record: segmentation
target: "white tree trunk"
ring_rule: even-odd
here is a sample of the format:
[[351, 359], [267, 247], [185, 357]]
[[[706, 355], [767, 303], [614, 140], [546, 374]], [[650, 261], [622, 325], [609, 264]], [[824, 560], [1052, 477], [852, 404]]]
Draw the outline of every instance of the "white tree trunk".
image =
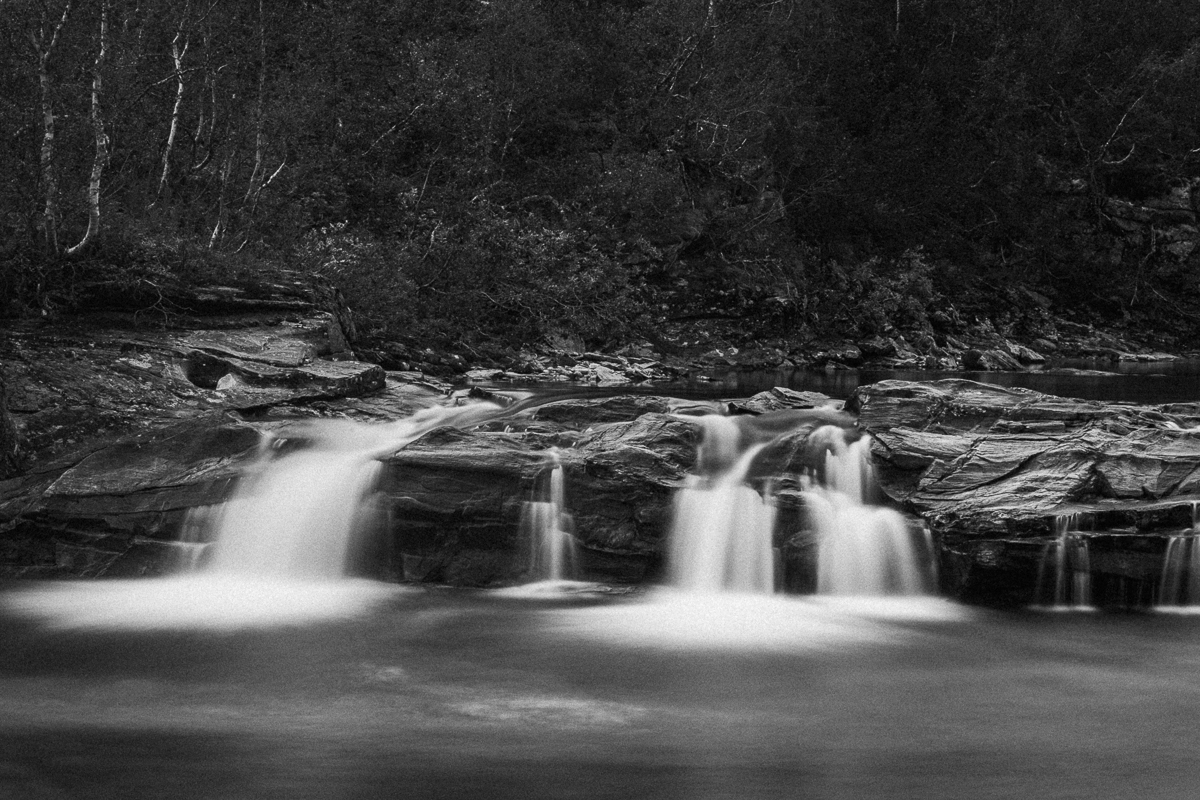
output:
[[67, 1], [51, 32], [46, 29], [49, 22], [43, 6], [43, 16], [38, 34], [32, 37], [38, 62], [42, 125], [42, 142], [39, 154], [43, 201], [43, 232], [49, 252], [56, 256], [59, 252], [58, 229], [58, 189], [54, 161], [55, 127], [56, 123], [53, 106], [52, 85], [49, 69], [49, 62], [71, 10], [71, 1]]
[[171, 43], [171, 53], [176, 81], [175, 96], [170, 119], [167, 138], [163, 152], [161, 173], [156, 195], [156, 200], [169, 190], [170, 166], [172, 153], [177, 136], [185, 91], [183, 61], [189, 46], [190, 36], [184, 34], [190, 3], [186, 3]]
[[107, 53], [109, 0], [102, 0], [99, 33], [99, 44], [96, 58], [93, 64], [93, 74], [90, 116], [95, 146], [95, 152], [87, 190], [88, 210], [88, 225], [83, 237], [77, 244], [66, 251], [66, 255], [75, 255], [89, 245], [95, 238], [99, 231], [101, 222], [101, 178], [109, 158], [109, 139], [105, 130], [101, 105], [103, 72], [104, 61]]

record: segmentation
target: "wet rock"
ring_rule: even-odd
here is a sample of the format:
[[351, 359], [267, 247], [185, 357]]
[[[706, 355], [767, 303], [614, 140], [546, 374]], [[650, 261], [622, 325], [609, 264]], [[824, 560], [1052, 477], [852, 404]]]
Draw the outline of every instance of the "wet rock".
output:
[[[1080, 513], [1100, 531], [1119, 529], [1129, 535], [1168, 535], [1190, 527], [1191, 504], [1200, 498], [1200, 435], [1195, 434], [1196, 406], [1144, 406], [1076, 400], [958, 380], [924, 384], [890, 381], [859, 388], [846, 406], [859, 414], [859, 426], [874, 436], [872, 451], [883, 492], [926, 520], [959, 570], [951, 588], [958, 593], [983, 596], [989, 592], [970, 584], [977, 567], [959, 568], [989, 552], [1001, 561], [1054, 541], [1057, 518]], [[1016, 571], [1028, 584], [1030, 573]]]
[[1018, 360], [1008, 353], [998, 349], [991, 349], [981, 350], [972, 348], [962, 352], [961, 359], [963, 369], [971, 371], [1013, 371], [1022, 369], [1022, 365]]
[[1041, 364], [1046, 362], [1046, 357], [1026, 346], [1010, 342], [1007, 344], [1008, 352], [1022, 365], [1032, 365]]
[[19, 576], [36, 566], [42, 575], [63, 574], [95, 577], [125, 570], [140, 574], [153, 570], [149, 565], [137, 568], [125, 560], [146, 559], [148, 551], [170, 551], [151, 543], [177, 538], [189, 510], [220, 502], [227, 496], [241, 470], [256, 454], [261, 435], [257, 427], [217, 416], [186, 421], [90, 447], [55, 462], [41, 465], [24, 477], [0, 483], [0, 575]]
[[[517, 580], [525, 570], [518, 526], [522, 504], [531, 497], [536, 480], [553, 467], [549, 452], [532, 448], [522, 436], [501, 433], [440, 429], [386, 458], [382, 492], [390, 509], [391, 531], [400, 562], [396, 571], [411, 579], [481, 585]], [[556, 455], [565, 470], [569, 505], [578, 539], [586, 554], [584, 564], [586, 578], [618, 580], [639, 577], [660, 558], [662, 537], [670, 511], [671, 496], [693, 461], [697, 433], [691, 425], [667, 414], [648, 412], [626, 421], [599, 427]]]
[[647, 395], [619, 395], [603, 398], [573, 398], [550, 402], [536, 407], [530, 414], [535, 420], [550, 421], [577, 428], [582, 428], [595, 424], [628, 421], [644, 413], [669, 413], [676, 404], [667, 398]]
[[799, 391], [783, 387], [776, 387], [743, 400], [730, 401], [727, 406], [729, 414], [760, 414], [787, 409], [808, 409], [840, 406], [839, 402], [820, 392]]

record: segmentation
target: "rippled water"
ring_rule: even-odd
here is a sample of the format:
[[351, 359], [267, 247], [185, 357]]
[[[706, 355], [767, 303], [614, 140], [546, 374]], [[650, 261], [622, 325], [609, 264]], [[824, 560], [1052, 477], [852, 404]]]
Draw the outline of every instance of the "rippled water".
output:
[[[594, 594], [572, 584], [493, 593], [376, 587], [333, 619], [269, 626], [252, 621], [222, 630], [177, 620], [171, 628], [137, 629], [114, 622], [137, 613], [136, 603], [90, 618], [86, 594], [102, 584], [9, 585], [0, 590], [0, 798], [600, 798], [989, 798], [1194, 797], [1200, 770], [1194, 754], [1200, 702], [1200, 619], [1192, 616], [1008, 613], [963, 608], [934, 599], [864, 601], [773, 597], [709, 597], [663, 592], [629, 597]], [[72, 603], [53, 603], [57, 592], [75, 592]]]

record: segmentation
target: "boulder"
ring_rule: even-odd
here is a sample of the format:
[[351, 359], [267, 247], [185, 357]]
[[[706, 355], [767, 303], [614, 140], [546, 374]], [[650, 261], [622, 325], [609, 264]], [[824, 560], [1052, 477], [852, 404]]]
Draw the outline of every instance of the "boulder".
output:
[[406, 579], [472, 585], [487, 585], [518, 580], [527, 569], [518, 524], [523, 503], [534, 498], [535, 483], [559, 462], [564, 468], [569, 504], [587, 578], [638, 581], [658, 562], [674, 489], [680, 485], [694, 458], [696, 435], [693, 425], [667, 414], [648, 412], [626, 421], [600, 426], [579, 438], [573, 447], [551, 453], [519, 436], [497, 432], [438, 429], [386, 458], [382, 495], [389, 511], [391, 548], [398, 556], [392, 570]]
[[1022, 369], [1022, 364], [1011, 354], [999, 349], [987, 349], [983, 350], [971, 348], [963, 352], [961, 356], [961, 362], [964, 370], [973, 371], [1013, 371]]
[[727, 405], [728, 414], [760, 414], [787, 409], [809, 409], [840, 406], [839, 402], [822, 393], [795, 390], [784, 387], [776, 387], [758, 393], [747, 399], [730, 401]]

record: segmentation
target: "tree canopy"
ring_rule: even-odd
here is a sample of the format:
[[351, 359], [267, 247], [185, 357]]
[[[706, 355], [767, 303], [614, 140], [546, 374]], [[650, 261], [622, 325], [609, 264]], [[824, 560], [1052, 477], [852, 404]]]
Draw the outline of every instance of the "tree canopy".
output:
[[76, 285], [97, 275], [153, 281], [156, 275], [190, 280], [288, 266], [325, 275], [341, 287], [371, 333], [467, 345], [563, 337], [600, 346], [651, 331], [663, 320], [705, 315], [735, 316], [755, 331], [806, 332], [835, 328], [866, 334], [892, 326], [924, 325], [935, 297], [977, 282], [1020, 282], [1056, 299], [1129, 316], [1197, 293], [1198, 255], [1118, 238], [1108, 207], [1187, 190], [1200, 178], [1200, 6], [1192, 0], [411, 0], [0, 0], [0, 201], [5, 312], [71, 305]]

